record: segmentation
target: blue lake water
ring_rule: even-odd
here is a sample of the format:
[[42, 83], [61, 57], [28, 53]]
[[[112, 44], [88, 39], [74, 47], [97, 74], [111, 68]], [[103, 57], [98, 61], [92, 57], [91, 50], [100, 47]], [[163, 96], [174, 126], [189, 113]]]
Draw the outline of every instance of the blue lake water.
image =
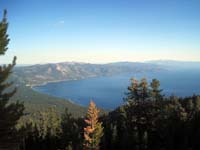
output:
[[168, 95], [168, 96], [173, 94], [179, 96], [189, 96], [195, 94], [200, 94], [200, 70], [178, 70], [174, 71], [164, 71], [144, 73], [135, 73], [137, 74], [131, 73], [122, 74], [106, 77], [99, 77], [91, 78], [80, 80], [66, 81], [54, 83], [49, 83], [42, 86], [38, 86], [34, 87], [35, 90], [44, 93], [54, 96], [72, 100], [74, 102], [81, 105], [88, 106], [90, 99], [94, 100], [98, 107], [112, 109], [118, 106], [123, 103], [123, 99], [125, 96], [124, 92], [127, 92], [127, 87], [129, 86], [131, 77], [137, 77], [135, 78], [140, 79], [143, 77], [147, 78], [149, 81], [154, 78], [160, 80], [161, 86], [163, 90], [163, 94]]

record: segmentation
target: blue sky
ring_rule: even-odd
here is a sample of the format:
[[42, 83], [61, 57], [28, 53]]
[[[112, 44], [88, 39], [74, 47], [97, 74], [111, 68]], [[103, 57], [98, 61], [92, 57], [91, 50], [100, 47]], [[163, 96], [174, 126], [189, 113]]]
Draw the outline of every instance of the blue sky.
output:
[[11, 40], [7, 54], [1, 58], [0, 63], [10, 62], [15, 54], [18, 58], [18, 64], [29, 64], [53, 62], [72, 61], [102, 63], [117, 61], [139, 61], [161, 59], [166, 59], [200, 61], [200, 0], [1, 0], [0, 5], [1, 15], [4, 8], [8, 9], [9, 35]]

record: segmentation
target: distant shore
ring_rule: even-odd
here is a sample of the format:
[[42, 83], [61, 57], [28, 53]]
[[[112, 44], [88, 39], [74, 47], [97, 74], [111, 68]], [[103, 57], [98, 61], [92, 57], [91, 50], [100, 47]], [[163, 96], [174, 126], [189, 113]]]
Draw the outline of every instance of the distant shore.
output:
[[37, 86], [43, 86], [50, 83], [56, 83], [70, 81], [78, 80], [82, 80], [90, 78], [101, 77], [99, 76], [91, 76], [83, 78], [71, 79], [66, 79], [60, 80], [46, 81], [42, 83], [27, 84], [25, 86], [33, 88]]

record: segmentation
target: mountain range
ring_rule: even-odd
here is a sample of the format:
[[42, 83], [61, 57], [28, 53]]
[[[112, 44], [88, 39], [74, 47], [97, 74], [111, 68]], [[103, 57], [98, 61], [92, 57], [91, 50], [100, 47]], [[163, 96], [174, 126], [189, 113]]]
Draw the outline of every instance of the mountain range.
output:
[[54, 82], [70, 80], [75, 80], [93, 77], [102, 76], [109, 76], [124, 73], [134, 72], [134, 73], [138, 72], [142, 72], [157, 71], [163, 68], [156, 64], [145, 63], [133, 62], [121, 62], [105, 64], [92, 64], [88, 63], [68, 62], [62, 62], [64, 63], [59, 63], [39, 64], [30, 66], [26, 66], [16, 67], [14, 70], [14, 76], [20, 83], [24, 83], [25, 85], [29, 85], [31, 86], [44, 84], [48, 82]]

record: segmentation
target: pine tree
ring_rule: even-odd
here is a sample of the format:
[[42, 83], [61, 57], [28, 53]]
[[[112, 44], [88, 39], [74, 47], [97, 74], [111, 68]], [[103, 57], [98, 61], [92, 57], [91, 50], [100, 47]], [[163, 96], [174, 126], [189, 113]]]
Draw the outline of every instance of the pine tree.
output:
[[[9, 100], [15, 93], [16, 89], [11, 90], [11, 85], [13, 84], [12, 82], [8, 83], [6, 81], [11, 73], [13, 68], [15, 65], [16, 61], [16, 57], [14, 57], [12, 64], [0, 66], [0, 149], [10, 149], [8, 150], [16, 149], [20, 139], [19, 137], [19, 133], [17, 131], [15, 127], [17, 123], [17, 122], [23, 114], [24, 107], [23, 104], [18, 102], [14, 103], [10, 103]], [[8, 48], [7, 45], [8, 47], [9, 40], [7, 32], [8, 25], [6, 17], [7, 13], [5, 9], [2, 21], [0, 23], [0, 55], [4, 55]]]
[[99, 146], [101, 139], [101, 138], [103, 135], [103, 130], [102, 123], [98, 121], [98, 117], [99, 111], [96, 106], [94, 102], [92, 101], [91, 101], [89, 106], [87, 115], [85, 121], [85, 122], [87, 125], [86, 129], [85, 127], [84, 130], [84, 141], [85, 139], [84, 148], [86, 150], [99, 150]]
[[148, 83], [146, 79], [147, 78], [142, 78], [140, 82], [140, 86], [139, 84], [140, 90], [140, 97], [142, 101], [145, 101], [149, 96], [149, 92]]
[[135, 100], [138, 100], [139, 98], [139, 84], [138, 82], [135, 78], [131, 78], [131, 84], [132, 85], [128, 86], [127, 90], [128, 88], [128, 93], [125, 94], [127, 94], [127, 98], [123, 99], [128, 102]]
[[159, 80], [155, 79], [153, 79], [150, 85], [151, 89], [150, 93], [153, 99], [157, 101], [161, 101], [163, 99], [163, 95], [161, 95], [162, 90], [160, 88], [160, 84]]
[[61, 129], [62, 127], [62, 133], [61, 137], [62, 141], [61, 140], [62, 144], [61, 147], [64, 149], [70, 149], [70, 148], [74, 150], [82, 149], [83, 144], [83, 133], [82, 131], [85, 124], [83, 118], [74, 118], [71, 113], [70, 114], [68, 110], [66, 107], [64, 114], [62, 116]]
[[127, 98], [125, 100], [129, 101], [128, 102], [126, 106], [125, 104], [125, 109], [127, 120], [126, 118], [127, 124], [127, 130], [129, 130], [128, 135], [133, 143], [134, 140], [135, 144], [136, 142], [139, 149], [147, 149], [147, 148], [150, 144], [150, 139], [149, 137], [153, 135], [153, 131], [155, 127], [155, 122], [157, 121], [159, 113], [160, 113], [160, 105], [157, 104], [157, 100], [163, 97], [160, 93], [161, 91], [159, 88], [159, 81], [155, 79], [155, 80], [152, 81], [151, 85], [149, 85], [146, 79], [142, 78], [139, 82], [135, 79], [131, 79], [131, 84], [128, 88]]
[[149, 98], [150, 97], [149, 86], [147, 80], [144, 78], [143, 77], [139, 83], [135, 78], [131, 78], [131, 84], [128, 88], [128, 93], [126, 93], [127, 97], [126, 96], [125, 101], [130, 102], [134, 102], [138, 103], [146, 101], [148, 97]]

